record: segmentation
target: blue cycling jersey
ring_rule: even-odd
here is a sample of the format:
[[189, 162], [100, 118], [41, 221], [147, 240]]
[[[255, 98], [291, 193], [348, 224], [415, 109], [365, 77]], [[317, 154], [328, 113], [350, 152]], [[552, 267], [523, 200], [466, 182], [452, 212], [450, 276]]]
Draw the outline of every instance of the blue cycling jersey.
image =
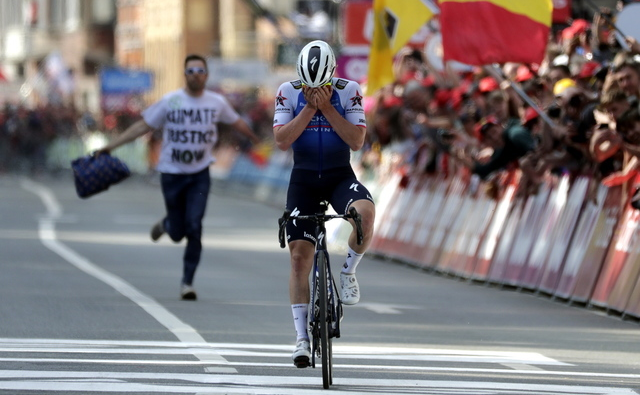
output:
[[[323, 169], [330, 169], [350, 166], [350, 148], [335, 131], [321, 111], [317, 111], [309, 124], [298, 138], [292, 145], [294, 156], [294, 169], [316, 170], [321, 173]], [[331, 102], [335, 109], [346, 119], [355, 125], [366, 127], [366, 123], [363, 106], [362, 90], [357, 82], [338, 78], [332, 78], [333, 90]], [[301, 112], [306, 104], [302, 90], [302, 84], [299, 80], [284, 83], [279, 87], [275, 102], [274, 127], [285, 125]]]

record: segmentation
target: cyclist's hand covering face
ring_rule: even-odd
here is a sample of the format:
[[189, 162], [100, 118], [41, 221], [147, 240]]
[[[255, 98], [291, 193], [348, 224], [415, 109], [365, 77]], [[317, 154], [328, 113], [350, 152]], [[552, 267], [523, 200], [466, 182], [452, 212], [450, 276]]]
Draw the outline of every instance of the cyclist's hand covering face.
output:
[[306, 85], [302, 87], [303, 95], [306, 101], [307, 101], [307, 105], [314, 109], [315, 110], [317, 109], [316, 100], [314, 93], [315, 88], [311, 88]]
[[333, 88], [331, 85], [326, 85], [321, 87], [314, 89], [314, 94], [316, 98], [316, 104], [318, 109], [322, 110], [333, 106], [331, 104], [331, 99]]

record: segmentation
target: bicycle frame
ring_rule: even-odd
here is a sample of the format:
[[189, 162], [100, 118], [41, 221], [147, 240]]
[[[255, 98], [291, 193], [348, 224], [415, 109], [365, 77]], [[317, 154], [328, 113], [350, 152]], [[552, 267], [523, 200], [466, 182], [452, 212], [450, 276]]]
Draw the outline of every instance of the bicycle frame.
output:
[[348, 214], [340, 215], [326, 215], [327, 202], [321, 202], [320, 211], [313, 215], [307, 215], [291, 216], [287, 210], [278, 221], [279, 225], [279, 241], [282, 249], [285, 245], [285, 225], [290, 219], [301, 220], [310, 220], [316, 223], [315, 234], [316, 238], [314, 258], [314, 262], [311, 273], [312, 279], [312, 285], [310, 301], [312, 308], [308, 315], [309, 327], [312, 339], [312, 349], [310, 365], [315, 368], [315, 360], [316, 354], [322, 359], [323, 387], [327, 390], [332, 383], [332, 349], [331, 338], [340, 338], [340, 321], [342, 317], [342, 304], [337, 292], [337, 288], [332, 273], [326, 243], [326, 232], [325, 223], [331, 219], [340, 218], [347, 220], [352, 218], [356, 224], [357, 240], [358, 244], [362, 244], [363, 236], [360, 214], [351, 206]]

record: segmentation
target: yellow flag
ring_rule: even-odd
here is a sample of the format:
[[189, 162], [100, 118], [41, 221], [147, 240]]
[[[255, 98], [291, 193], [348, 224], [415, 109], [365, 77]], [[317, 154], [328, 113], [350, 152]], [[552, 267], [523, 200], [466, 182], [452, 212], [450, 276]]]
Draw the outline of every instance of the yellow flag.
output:
[[372, 41], [370, 50], [367, 89], [367, 94], [372, 94], [380, 88], [394, 81], [393, 68], [393, 57], [425, 23], [429, 21], [438, 10], [431, 0], [374, 0], [373, 8], [374, 16], [374, 24]]

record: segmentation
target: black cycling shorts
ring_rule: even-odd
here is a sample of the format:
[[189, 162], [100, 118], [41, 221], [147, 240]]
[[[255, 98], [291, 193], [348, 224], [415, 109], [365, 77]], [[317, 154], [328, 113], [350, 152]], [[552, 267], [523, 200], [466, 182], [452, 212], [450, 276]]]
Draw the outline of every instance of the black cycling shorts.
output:
[[[357, 179], [353, 171], [350, 167], [324, 170], [321, 178], [317, 177], [319, 172], [300, 169], [293, 169], [290, 180], [287, 196], [286, 208], [294, 215], [311, 215], [319, 212], [321, 201], [328, 201], [337, 214], [346, 214], [351, 204], [355, 201], [365, 199], [373, 202], [370, 192]], [[315, 222], [303, 220], [289, 220], [286, 229], [288, 242], [303, 239], [315, 244]]]

